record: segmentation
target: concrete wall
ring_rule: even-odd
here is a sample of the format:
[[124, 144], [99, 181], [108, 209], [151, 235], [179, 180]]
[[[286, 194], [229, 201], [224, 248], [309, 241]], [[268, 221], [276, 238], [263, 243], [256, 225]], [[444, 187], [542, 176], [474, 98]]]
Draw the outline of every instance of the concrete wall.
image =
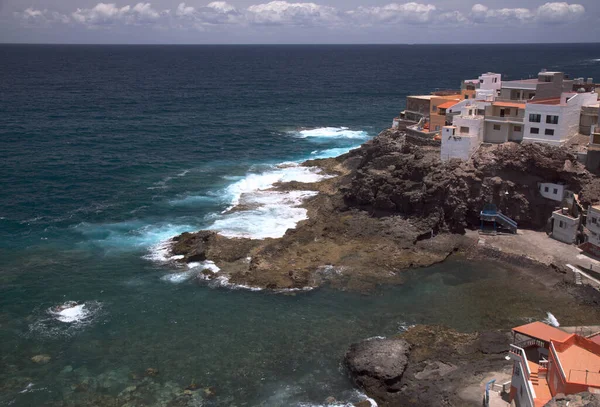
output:
[[482, 116], [472, 116], [468, 117], [460, 116], [454, 117], [454, 125], [444, 127], [442, 132], [441, 149], [441, 159], [444, 161], [453, 158], [458, 158], [464, 160], [468, 160], [479, 147], [482, 141], [484, 121]]
[[591, 127], [598, 124], [598, 106], [583, 106], [581, 112], [579, 131], [580, 134], [589, 135], [591, 134]]
[[539, 188], [540, 194], [545, 198], [560, 202], [562, 201], [564, 194], [564, 189], [565, 189], [564, 185], [552, 183], [540, 183]]
[[[510, 123], [497, 123], [485, 121], [483, 141], [491, 143], [503, 143], [509, 141], [509, 133]], [[500, 126], [500, 129], [498, 130], [493, 127], [496, 125]]]
[[508, 100], [528, 100], [536, 96], [535, 90], [522, 89], [515, 89], [503, 88], [500, 92], [500, 98]]
[[570, 244], [575, 243], [579, 226], [580, 221], [579, 217], [575, 219], [557, 212], [554, 212], [552, 216], [553, 224], [552, 237], [562, 242]]
[[525, 377], [524, 367], [520, 362], [515, 362], [511, 382], [511, 393], [512, 399], [517, 407], [532, 407], [527, 396], [526, 387], [528, 383]]

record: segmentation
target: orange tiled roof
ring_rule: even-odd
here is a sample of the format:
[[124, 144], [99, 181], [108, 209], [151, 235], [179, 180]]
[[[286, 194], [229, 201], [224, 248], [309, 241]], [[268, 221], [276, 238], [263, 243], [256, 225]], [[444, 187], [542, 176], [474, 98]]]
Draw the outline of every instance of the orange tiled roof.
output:
[[458, 100], [454, 100], [450, 101], [443, 103], [439, 105], [438, 106], [439, 109], [448, 109], [452, 107], [458, 103]]
[[561, 330], [541, 322], [534, 322], [529, 324], [523, 325], [512, 329], [512, 331], [521, 334], [525, 335], [529, 337], [539, 339], [546, 342], [550, 342], [551, 339], [563, 341], [571, 335]]
[[493, 102], [494, 107], [495, 106], [504, 107], [514, 107], [518, 108], [525, 109], [526, 105], [524, 103], [508, 102]]

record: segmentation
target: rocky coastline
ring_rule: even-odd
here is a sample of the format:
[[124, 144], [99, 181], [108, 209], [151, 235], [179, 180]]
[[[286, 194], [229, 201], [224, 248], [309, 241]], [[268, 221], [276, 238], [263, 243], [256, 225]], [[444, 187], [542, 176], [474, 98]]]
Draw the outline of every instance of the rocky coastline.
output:
[[[473, 256], [483, 252], [473, 231], [479, 226], [479, 212], [485, 203], [493, 201], [504, 214], [518, 221], [520, 227], [543, 231], [556, 204], [539, 195], [538, 182], [563, 182], [579, 192], [581, 203], [591, 202], [600, 194], [600, 182], [581, 165], [570, 150], [546, 145], [509, 143], [504, 145], [484, 146], [467, 162], [455, 160], [441, 162], [438, 143], [409, 135], [403, 131], [389, 129], [356, 149], [336, 158], [306, 161], [303, 165], [317, 168], [332, 176], [315, 183], [288, 182], [275, 185], [274, 190], [284, 192], [301, 190], [318, 192], [316, 196], [306, 199], [301, 205], [308, 211], [308, 219], [299, 223], [280, 238], [255, 239], [223, 237], [213, 230], [181, 234], [173, 239], [170, 246], [170, 257], [179, 263], [213, 261], [221, 270], [204, 270], [198, 277], [203, 280], [220, 279], [230, 284], [258, 289], [285, 290], [309, 289], [328, 283], [337, 288], [366, 291], [381, 283], [393, 284], [402, 270], [428, 266], [441, 262], [457, 252]], [[232, 211], [245, 209], [233, 207]]]

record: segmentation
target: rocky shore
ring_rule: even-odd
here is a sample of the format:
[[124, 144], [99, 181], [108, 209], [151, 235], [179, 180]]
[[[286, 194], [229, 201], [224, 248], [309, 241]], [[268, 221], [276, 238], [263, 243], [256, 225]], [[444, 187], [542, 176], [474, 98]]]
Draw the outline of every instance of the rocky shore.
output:
[[283, 192], [299, 190], [320, 192], [302, 204], [308, 210], [308, 218], [277, 239], [226, 238], [213, 231], [186, 233], [174, 238], [170, 250], [172, 258], [181, 263], [211, 260], [221, 269], [218, 274], [211, 270], [205, 270], [199, 275], [202, 280], [220, 279], [231, 284], [263, 289], [283, 290], [314, 288], [326, 282], [338, 288], [354, 290], [367, 290], [381, 283], [394, 283], [402, 270], [435, 264], [458, 252], [473, 254], [479, 251], [477, 235], [468, 232], [479, 227], [479, 212], [485, 203], [493, 202], [508, 216], [516, 220], [520, 227], [543, 230], [556, 204], [544, 198], [538, 193], [538, 182], [563, 182], [580, 193], [581, 202], [590, 203], [600, 194], [600, 182], [581, 165], [567, 149], [535, 144], [521, 145], [513, 143], [481, 147], [469, 162], [454, 161], [440, 162], [439, 147], [435, 142], [414, 137], [397, 130], [387, 130], [357, 149], [336, 158], [306, 161], [303, 165], [318, 167], [332, 177], [313, 183], [288, 182], [276, 185], [275, 190]]

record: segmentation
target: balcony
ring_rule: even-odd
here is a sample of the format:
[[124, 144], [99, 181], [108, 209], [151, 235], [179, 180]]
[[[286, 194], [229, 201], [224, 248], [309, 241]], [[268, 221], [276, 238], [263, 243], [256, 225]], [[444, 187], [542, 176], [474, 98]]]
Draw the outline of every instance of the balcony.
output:
[[523, 117], [511, 116], [485, 116], [485, 121], [503, 123], [510, 123], [523, 124], [524, 120], [524, 118]]

